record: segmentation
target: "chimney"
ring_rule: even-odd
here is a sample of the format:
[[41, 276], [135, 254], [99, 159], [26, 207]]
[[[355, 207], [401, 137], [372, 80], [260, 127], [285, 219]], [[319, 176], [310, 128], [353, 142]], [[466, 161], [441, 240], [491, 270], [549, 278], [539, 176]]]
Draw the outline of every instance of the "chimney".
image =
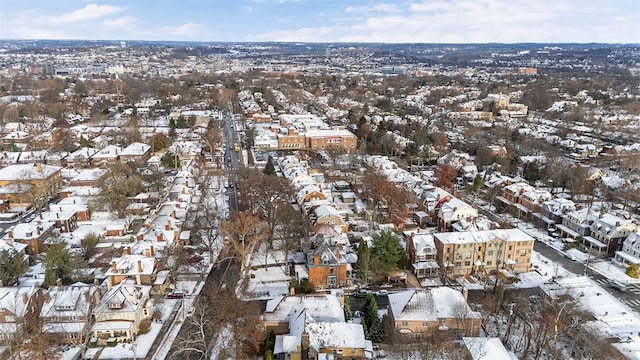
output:
[[98, 279], [94, 279], [93, 284], [94, 286], [98, 287], [100, 284]]
[[113, 273], [117, 273], [118, 272], [117, 269], [116, 261], [114, 260], [111, 265], [112, 265], [112, 271]]
[[12, 230], [8, 230], [7, 232], [7, 236], [9, 239], [13, 239], [13, 232]]
[[150, 253], [152, 257], [155, 256], [154, 247], [152, 244], [149, 249], [150, 249]]
[[139, 300], [139, 294], [137, 289], [136, 288], [133, 292], [133, 304], [136, 305], [138, 304]]
[[616, 222], [615, 226], [618, 227], [621, 225], [620, 221], [616, 221]]
[[131, 255], [131, 249], [128, 245], [127, 247], [125, 247], [123, 251], [123, 255]]
[[150, 249], [145, 249], [144, 251], [144, 255], [147, 257], [151, 257], [151, 254]]
[[468, 300], [468, 289], [465, 287], [463, 287], [462, 291], [463, 297], [466, 303]]
[[295, 296], [295, 289], [294, 287], [290, 287], [289, 296]]
[[166, 230], [171, 230], [171, 222], [172, 221], [168, 220], [165, 227]]
[[142, 262], [143, 261], [139, 260], [137, 262], [137, 270], [139, 273], [143, 272]]
[[176, 212], [174, 209], [171, 214], [172, 219], [173, 218], [176, 218]]
[[62, 280], [61, 278], [57, 278], [56, 281], [56, 286], [62, 286], [63, 284]]
[[37, 171], [40, 173], [42, 173], [43, 172], [42, 165], [41, 163], [37, 163], [36, 166]]
[[0, 287], [3, 287], [4, 285], [3, 281], [4, 280], [0, 279]]
[[56, 218], [59, 219], [60, 217], [59, 213], [57, 211], [56, 213]]
[[41, 235], [41, 226], [36, 226], [36, 233], [37, 235]]
[[28, 294], [26, 293], [22, 293], [22, 299], [24, 304], [27, 304], [29, 299]]
[[74, 198], [73, 200], [73, 204], [76, 204], [76, 200]]

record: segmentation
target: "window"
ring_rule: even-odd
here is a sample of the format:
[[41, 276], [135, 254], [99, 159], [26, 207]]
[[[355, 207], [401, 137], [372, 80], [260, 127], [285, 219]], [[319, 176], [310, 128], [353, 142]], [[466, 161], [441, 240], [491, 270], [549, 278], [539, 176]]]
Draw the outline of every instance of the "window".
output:
[[471, 262], [470, 261], [466, 261], [464, 262], [465, 266], [470, 266], [471, 264]]
[[462, 262], [459, 261], [455, 262], [455, 266], [458, 267], [462, 266], [461, 265], [461, 263]]
[[470, 259], [472, 254], [470, 253], [472, 252], [468, 252], [465, 254], [465, 258], [468, 259]]
[[486, 264], [487, 265], [489, 266], [492, 265], [492, 261], [487, 261]]
[[493, 250], [489, 250], [491, 251], [488, 251], [488, 256], [493, 256], [494, 254]]
[[403, 327], [407, 327], [408, 326], [408, 322], [406, 321], [402, 321], [401, 324]]
[[510, 245], [508, 249], [510, 252], [512, 250], [512, 246]]
[[337, 277], [334, 275], [331, 275], [327, 276], [327, 284], [330, 286], [336, 286], [337, 284]]
[[520, 252], [520, 256], [526, 256], [527, 251], [525, 250], [521, 250]]

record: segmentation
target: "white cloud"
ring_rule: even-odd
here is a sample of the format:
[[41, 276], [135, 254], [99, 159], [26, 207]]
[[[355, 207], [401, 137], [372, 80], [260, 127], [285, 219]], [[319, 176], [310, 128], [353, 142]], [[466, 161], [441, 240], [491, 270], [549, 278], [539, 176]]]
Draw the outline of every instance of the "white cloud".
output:
[[471, 43], [502, 42], [506, 43], [521, 42], [621, 42], [638, 43], [640, 39], [640, 13], [631, 0], [621, 0], [614, 6], [603, 7], [601, 3], [594, 0], [562, 0], [541, 4], [525, 0], [427, 0], [401, 4], [391, 2], [357, 6], [344, 6], [344, 13], [358, 15], [351, 18], [324, 16], [322, 25], [315, 27], [306, 26], [301, 28], [262, 33], [249, 36], [249, 40], [298, 41], [382, 42]]
[[129, 29], [133, 28], [135, 24], [138, 20], [136, 17], [128, 16], [121, 17], [110, 19], [106, 19], [102, 21], [102, 26], [110, 28], [122, 28]]
[[88, 4], [84, 7], [64, 14], [51, 16], [42, 16], [41, 19], [51, 24], [55, 24], [55, 25], [79, 22], [96, 19], [112, 14], [120, 12], [126, 9], [125, 7], [121, 7], [109, 5]]
[[169, 35], [177, 35], [182, 36], [197, 35], [201, 31], [202, 25], [200, 24], [188, 22], [179, 26], [166, 26], [161, 29], [163, 32]]
[[345, 9], [345, 13], [358, 13], [356, 14], [373, 12], [394, 13], [398, 13], [402, 11], [402, 9], [399, 4], [378, 3], [378, 4], [358, 6], [347, 6]]

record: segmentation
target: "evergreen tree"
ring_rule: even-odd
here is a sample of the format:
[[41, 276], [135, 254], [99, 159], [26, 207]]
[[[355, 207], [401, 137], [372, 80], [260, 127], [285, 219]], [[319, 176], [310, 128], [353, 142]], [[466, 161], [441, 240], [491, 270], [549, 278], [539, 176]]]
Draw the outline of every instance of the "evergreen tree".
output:
[[352, 319], [353, 317], [350, 307], [349, 298], [348, 296], [344, 296], [344, 304], [343, 309], [344, 313], [345, 321], [348, 321]]
[[9, 286], [14, 284], [22, 274], [26, 271], [28, 267], [28, 263], [25, 259], [23, 253], [19, 253], [11, 249], [12, 250], [6, 250], [0, 251], [0, 278], [5, 286]]
[[370, 250], [367, 242], [361, 239], [358, 246], [358, 251], [357, 255], [358, 257], [356, 265], [357, 265], [357, 274], [359, 278], [363, 283], [368, 284], [368, 278], [370, 259]]
[[58, 278], [62, 279], [64, 281], [75, 281], [79, 270], [88, 267], [81, 255], [71, 252], [67, 245], [60, 237], [52, 239], [52, 240], [42, 261], [45, 267], [45, 287], [54, 284]]
[[400, 244], [395, 234], [389, 230], [384, 230], [373, 237], [374, 248], [371, 254], [381, 262], [383, 270], [388, 273], [390, 271], [397, 268], [405, 268], [408, 264], [408, 258], [405, 251]]
[[167, 168], [176, 168], [180, 167], [180, 161], [175, 154], [171, 152], [166, 152], [161, 159], [161, 163]]
[[263, 171], [264, 174], [269, 175], [275, 175], [276, 173], [275, 168], [273, 164], [272, 159], [273, 158], [269, 157], [267, 162]]
[[366, 325], [365, 337], [370, 340], [374, 342], [378, 342], [381, 340], [383, 331], [382, 330], [382, 324], [378, 315], [378, 305], [373, 294], [369, 293], [366, 298], [363, 310], [363, 324], [367, 324]]

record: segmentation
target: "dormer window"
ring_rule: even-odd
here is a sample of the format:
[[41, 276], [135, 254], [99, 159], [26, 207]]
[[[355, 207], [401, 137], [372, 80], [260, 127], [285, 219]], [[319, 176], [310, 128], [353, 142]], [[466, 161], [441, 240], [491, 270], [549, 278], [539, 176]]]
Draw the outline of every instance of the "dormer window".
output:
[[118, 303], [110, 302], [112, 303], [108, 303], [108, 308], [111, 309], [121, 309], [122, 307], [122, 303]]

